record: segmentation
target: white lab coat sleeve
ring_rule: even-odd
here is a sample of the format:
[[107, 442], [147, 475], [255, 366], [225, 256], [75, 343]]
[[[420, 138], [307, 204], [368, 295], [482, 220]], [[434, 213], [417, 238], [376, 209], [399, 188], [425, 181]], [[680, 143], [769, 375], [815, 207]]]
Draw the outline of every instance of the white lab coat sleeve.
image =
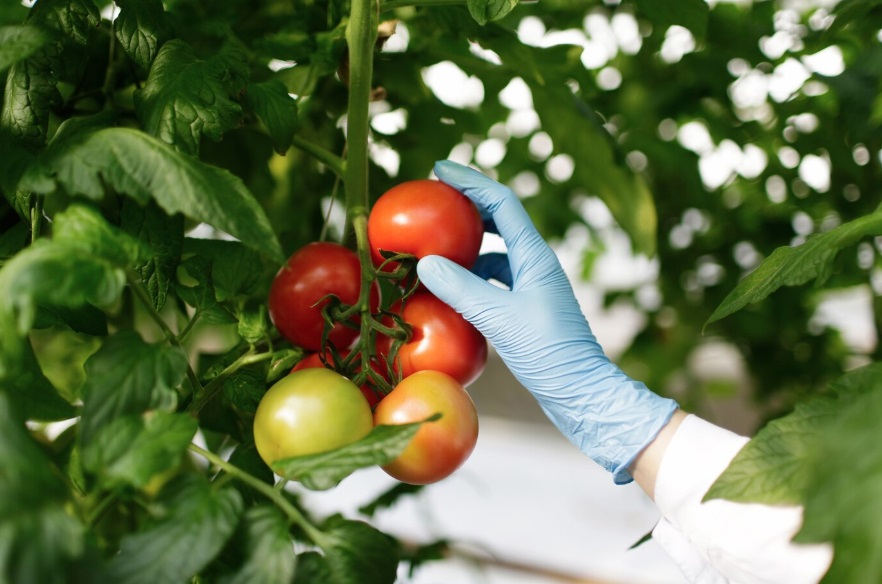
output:
[[655, 501], [663, 517], [653, 532], [653, 537], [675, 561], [690, 582], [700, 584], [815, 584], [821, 580], [832, 560], [832, 546], [825, 544], [796, 544], [791, 541], [802, 525], [802, 508], [739, 503], [717, 499], [701, 503], [703, 496], [748, 439], [705, 421], [691, 414], [683, 420], [672, 438], [662, 458], [655, 485]]

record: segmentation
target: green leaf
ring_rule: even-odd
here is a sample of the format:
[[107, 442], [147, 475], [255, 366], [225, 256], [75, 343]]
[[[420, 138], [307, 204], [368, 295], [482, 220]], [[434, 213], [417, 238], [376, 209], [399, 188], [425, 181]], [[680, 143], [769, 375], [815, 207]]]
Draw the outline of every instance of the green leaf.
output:
[[240, 121], [242, 113], [240, 106], [229, 98], [224, 82], [230, 74], [232, 65], [227, 54], [221, 53], [204, 62], [196, 58], [191, 47], [181, 40], [172, 40], [163, 45], [153, 64], [147, 81], [143, 88], [135, 93], [136, 112], [144, 130], [180, 151], [192, 155], [198, 154], [201, 137], [205, 135], [214, 140], [220, 140], [224, 132], [236, 126]]
[[[408, 444], [423, 422], [398, 425], [378, 425], [363, 439], [337, 449], [321, 453], [283, 459], [275, 462], [272, 467], [277, 474], [286, 478], [299, 481], [308, 489], [317, 490], [325, 490], [334, 487], [344, 478], [359, 468], [386, 464], [399, 455]], [[437, 418], [428, 418], [427, 422]]]
[[114, 34], [124, 52], [144, 71], [149, 70], [161, 46], [174, 35], [171, 26], [167, 20], [161, 0], [116, 0], [116, 4], [120, 9], [119, 13], [113, 23]]
[[195, 308], [200, 318], [214, 324], [227, 324], [236, 322], [235, 317], [223, 306], [218, 302], [212, 276], [212, 260], [203, 256], [192, 256], [183, 262], [182, 266], [189, 275], [196, 280], [196, 284], [192, 286], [186, 286], [181, 283], [176, 283], [175, 289], [178, 296], [189, 305]]
[[882, 235], [882, 212], [877, 212], [864, 216], [823, 233], [811, 236], [802, 245], [795, 247], [779, 247], [752, 272], [745, 277], [723, 300], [706, 322], [705, 326], [737, 311], [750, 303], [758, 302], [782, 286], [798, 286], [814, 278], [820, 283], [824, 282], [831, 274], [833, 261], [840, 250], [856, 243], [864, 237]]
[[864, 376], [862, 380], [866, 384], [835, 419], [824, 428], [823, 438], [815, 443], [812, 480], [808, 483], [804, 506], [804, 520], [802, 529], [794, 540], [798, 542], [833, 542], [834, 557], [823, 583], [857, 583], [882, 581], [882, 524], [878, 519], [882, 514], [882, 502], [878, 496], [882, 489], [882, 450], [878, 449], [879, 420], [882, 415], [882, 379], [877, 368], [873, 376]]
[[292, 540], [288, 532], [288, 525], [284, 516], [274, 507], [266, 505], [252, 507], [245, 513], [235, 542], [245, 558], [244, 562], [233, 575], [220, 579], [220, 584], [291, 584], [295, 573], [295, 557]]
[[121, 268], [129, 268], [150, 257], [151, 249], [135, 238], [108, 222], [100, 213], [90, 206], [78, 203], [74, 203], [54, 217], [52, 245], [62, 246], [102, 258]]
[[25, 59], [33, 54], [47, 42], [48, 36], [45, 31], [35, 26], [23, 25], [0, 26], [0, 72], [4, 71], [17, 62]]
[[519, 0], [468, 0], [467, 5], [470, 13], [476, 22], [482, 25], [492, 21], [498, 20], [506, 16], [514, 9]]
[[197, 420], [184, 413], [170, 413], [159, 411], [141, 415], [121, 416], [104, 425], [82, 449], [83, 466], [97, 476], [108, 490], [121, 485], [129, 485], [140, 488], [148, 484], [153, 477], [180, 464], [181, 459], [198, 428]]
[[240, 180], [225, 170], [207, 165], [191, 157], [181, 155], [165, 144], [139, 131], [127, 128], [107, 128], [96, 131], [84, 130], [52, 144], [22, 178], [20, 188], [49, 195], [60, 188], [73, 195], [81, 195], [97, 201], [103, 199], [107, 187], [131, 197], [140, 204], [147, 204], [152, 199], [169, 215], [180, 213], [197, 221], [205, 222], [241, 240], [245, 245], [281, 263], [284, 259], [280, 245], [263, 210]]
[[298, 121], [297, 101], [290, 95], [284, 84], [277, 80], [272, 80], [260, 83], [252, 83], [247, 86], [245, 96], [245, 103], [257, 116], [267, 129], [275, 150], [282, 155], [290, 148]]
[[183, 250], [184, 254], [195, 254], [211, 260], [211, 276], [218, 301], [223, 302], [240, 296], [251, 297], [255, 296], [263, 298], [267, 296], [272, 278], [280, 267], [277, 262], [268, 260], [265, 254], [256, 253], [239, 242], [219, 240], [185, 238]]
[[257, 370], [244, 367], [223, 381], [224, 394], [236, 408], [249, 413], [255, 413], [260, 400], [266, 392], [265, 379], [265, 373], [263, 369]]
[[43, 305], [39, 306], [37, 316], [33, 325], [34, 329], [58, 326], [68, 327], [73, 331], [95, 336], [107, 336], [108, 330], [106, 314], [101, 310], [89, 303], [82, 306], [74, 308], [62, 306], [49, 306]]
[[243, 503], [237, 491], [231, 488], [215, 489], [200, 475], [190, 475], [174, 481], [163, 490], [160, 502], [161, 512], [154, 514], [154, 521], [139, 531], [127, 534], [121, 541], [120, 550], [110, 561], [104, 581], [122, 584], [155, 584], [159, 582], [186, 582], [192, 578], [218, 554], [237, 526]]
[[634, 0], [640, 12], [655, 25], [665, 29], [673, 25], [680, 25], [690, 30], [696, 38], [701, 39], [706, 35], [709, 11], [708, 4], [703, 0]]
[[67, 582], [68, 564], [82, 553], [84, 546], [84, 530], [78, 522], [66, 513], [63, 506], [67, 496], [67, 489], [40, 448], [29, 436], [23, 423], [17, 419], [5, 394], [0, 391], [0, 459], [3, 463], [0, 479], [0, 535], [0, 578], [5, 582], [35, 582], [57, 584]]
[[118, 418], [129, 415], [139, 415], [152, 410], [173, 411], [177, 400], [176, 387], [181, 384], [186, 374], [187, 362], [183, 349], [147, 344], [133, 331], [122, 331], [104, 341], [101, 348], [87, 360], [85, 367], [87, 378], [82, 391], [84, 406], [79, 437], [84, 446], [97, 437], [99, 430]]
[[7, 74], [3, 105], [0, 115], [0, 130], [31, 146], [41, 147], [47, 139], [49, 116], [53, 108], [60, 104], [61, 98], [56, 86], [56, 82], [45, 59], [39, 60], [33, 57], [14, 64]]
[[397, 483], [389, 489], [381, 494], [369, 503], [359, 508], [359, 513], [371, 517], [379, 510], [390, 508], [394, 506], [403, 497], [415, 494], [420, 492], [424, 489], [424, 485], [415, 485], [407, 483]]
[[0, 268], [7, 259], [13, 256], [25, 247], [30, 238], [30, 227], [23, 221], [17, 223], [0, 234]]
[[24, 342], [22, 346], [20, 368], [16, 375], [0, 385], [0, 393], [5, 394], [19, 417], [24, 420], [49, 421], [67, 420], [74, 417], [77, 413], [75, 408], [62, 397], [43, 373], [37, 361], [30, 343]]
[[134, 266], [140, 276], [141, 281], [150, 296], [154, 306], [159, 311], [165, 304], [169, 289], [175, 280], [176, 271], [180, 261], [183, 239], [184, 217], [179, 214], [169, 217], [153, 202], [141, 207], [129, 199], [125, 199], [121, 209], [121, 227], [147, 244], [153, 251], [150, 257]]
[[327, 519], [321, 527], [322, 535], [316, 542], [324, 552], [323, 564], [328, 578], [320, 581], [330, 584], [391, 584], [395, 581], [398, 562], [397, 547], [393, 539], [364, 522], [350, 520], [337, 515]]

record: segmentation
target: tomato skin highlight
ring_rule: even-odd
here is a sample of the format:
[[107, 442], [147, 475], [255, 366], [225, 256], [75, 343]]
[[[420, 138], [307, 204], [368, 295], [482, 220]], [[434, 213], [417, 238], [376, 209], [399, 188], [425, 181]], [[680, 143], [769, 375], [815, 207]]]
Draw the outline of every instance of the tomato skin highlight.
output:
[[[268, 301], [270, 317], [281, 334], [293, 344], [311, 351], [321, 350], [321, 337], [324, 324], [321, 314], [321, 308], [326, 302], [316, 305], [326, 294], [333, 293], [349, 306], [358, 302], [361, 285], [361, 267], [356, 253], [342, 245], [330, 242], [312, 242], [296, 251], [276, 275], [271, 286]], [[358, 335], [358, 330], [336, 322], [327, 339], [339, 349], [349, 347]], [[375, 310], [379, 305], [379, 289], [375, 281], [370, 294], [371, 309]]]
[[[488, 356], [488, 346], [486, 340], [478, 330], [451, 307], [426, 290], [416, 293], [405, 301], [403, 308], [399, 300], [389, 310], [398, 314], [414, 329], [411, 339], [400, 347], [394, 367], [400, 368], [402, 377], [407, 377], [418, 371], [435, 370], [448, 374], [466, 387], [476, 380], [484, 370]], [[384, 335], [377, 335], [377, 352], [381, 359], [388, 355], [393, 339]], [[387, 317], [383, 322], [390, 327], [392, 320]]]
[[259, 403], [254, 420], [254, 437], [257, 450], [262, 459], [269, 465], [279, 459], [322, 452], [341, 447], [358, 440], [368, 434], [373, 426], [371, 409], [358, 387], [346, 378], [329, 369], [321, 368], [310, 368], [290, 374], [278, 381], [268, 390]]
[[478, 435], [478, 415], [472, 400], [462, 385], [446, 374], [435, 371], [420, 371], [402, 380], [380, 403], [374, 411], [374, 425], [396, 425], [422, 421], [437, 413], [443, 414], [440, 419], [423, 424], [403, 452], [392, 462], [382, 467], [386, 473], [400, 481], [411, 484], [428, 484], [437, 482], [449, 476], [464, 464], [474, 449]]
[[[322, 361], [319, 353], [310, 353], [302, 359], [292, 368], [291, 373], [305, 369], [312, 368], [329, 368]], [[378, 390], [372, 389], [368, 383], [364, 383], [359, 388], [372, 409], [377, 405], [382, 398], [382, 394]], [[384, 375], [379, 366], [372, 360], [371, 364], [373, 369], [379, 373], [385, 379], [387, 375]], [[333, 359], [331, 354], [326, 351], [324, 357], [329, 364], [333, 364]], [[340, 358], [345, 359], [349, 354], [350, 350], [344, 350], [340, 352]], [[357, 371], [361, 370], [360, 366]]]
[[[478, 256], [483, 236], [483, 224], [480, 214], [472, 201], [451, 186], [436, 180], [423, 179], [403, 182], [388, 190], [375, 201], [368, 219], [368, 235], [373, 263], [378, 266], [385, 261], [379, 250], [412, 254], [419, 259], [428, 255], [441, 255], [467, 268], [473, 265]], [[384, 270], [392, 271], [396, 266], [391, 261]]]

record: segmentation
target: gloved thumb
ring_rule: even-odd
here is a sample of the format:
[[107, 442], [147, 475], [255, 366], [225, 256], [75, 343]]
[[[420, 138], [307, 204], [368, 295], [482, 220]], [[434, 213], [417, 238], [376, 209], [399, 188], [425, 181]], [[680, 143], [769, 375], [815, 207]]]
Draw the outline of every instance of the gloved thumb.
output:
[[459, 313], [468, 320], [473, 322], [476, 317], [499, 303], [499, 297], [504, 291], [455, 263], [441, 256], [426, 256], [418, 261], [417, 270], [420, 280], [428, 290]]

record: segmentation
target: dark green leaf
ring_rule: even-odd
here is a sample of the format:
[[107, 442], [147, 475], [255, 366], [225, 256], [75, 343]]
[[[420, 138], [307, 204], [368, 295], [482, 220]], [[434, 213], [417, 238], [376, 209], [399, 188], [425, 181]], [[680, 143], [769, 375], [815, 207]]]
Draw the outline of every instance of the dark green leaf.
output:
[[117, 417], [99, 429], [91, 440], [82, 447], [82, 458], [84, 467], [99, 477], [103, 485], [109, 489], [122, 485], [129, 485], [140, 488], [148, 484], [153, 477], [177, 466], [198, 428], [197, 421], [189, 415], [182, 413], [170, 413], [159, 411], [141, 415], [132, 415]]
[[184, 254], [196, 254], [211, 260], [211, 276], [215, 289], [217, 300], [221, 302], [240, 296], [255, 296], [263, 298], [267, 296], [272, 278], [280, 265], [276, 262], [267, 260], [267, 256], [250, 250], [241, 243], [232, 241], [187, 238], [184, 242]]
[[43, 305], [39, 306], [37, 316], [33, 325], [35, 329], [57, 326], [67, 327], [74, 331], [94, 336], [106, 336], [108, 333], [106, 313], [90, 304], [85, 304], [82, 306], [73, 308], [62, 306], [49, 306]]
[[185, 376], [187, 365], [186, 355], [181, 349], [147, 344], [133, 331], [122, 331], [104, 341], [101, 347], [85, 364], [87, 379], [82, 391], [84, 406], [81, 422], [80, 440], [85, 446], [96, 437], [100, 429], [120, 417], [130, 415], [140, 415], [152, 410], [172, 411], [177, 401], [176, 387], [181, 384]]
[[304, 354], [303, 350], [298, 348], [285, 348], [274, 352], [267, 375], [266, 382], [271, 383], [288, 374], [296, 363], [303, 358]]
[[48, 129], [48, 122], [51, 110], [61, 102], [61, 97], [56, 87], [56, 83], [47, 62], [43, 59], [32, 58], [14, 64], [8, 72], [2, 110], [0, 110], [0, 130], [32, 146], [41, 147], [46, 141]]
[[824, 233], [812, 236], [802, 245], [795, 247], [781, 247], [777, 249], [737, 285], [723, 300], [715, 310], [705, 324], [717, 321], [739, 310], [748, 304], [760, 301], [782, 286], [795, 286], [800, 285], [814, 278], [820, 283], [826, 280], [831, 273], [833, 261], [840, 250], [868, 236], [882, 235], [882, 212], [877, 212], [841, 225]]
[[12, 25], [0, 27], [0, 72], [2, 72], [17, 62], [29, 57], [47, 42], [47, 34], [40, 28], [27, 25]]
[[319, 582], [333, 584], [333, 576], [324, 557], [317, 552], [307, 552], [296, 555], [296, 565], [295, 576], [293, 584], [311, 584]]
[[498, 20], [506, 16], [514, 9], [519, 0], [468, 0], [467, 5], [470, 13], [476, 22], [482, 25], [492, 21]]
[[237, 547], [242, 550], [245, 561], [233, 575], [220, 580], [221, 584], [291, 584], [295, 573], [295, 555], [286, 519], [275, 507], [264, 505], [250, 508], [245, 514], [238, 535]]
[[322, 534], [316, 543], [322, 548], [324, 555], [323, 561], [329, 578], [322, 581], [328, 584], [391, 584], [395, 581], [398, 562], [397, 546], [391, 538], [364, 522], [348, 520], [338, 515], [329, 518], [321, 527]]
[[36, 359], [31, 344], [26, 341], [22, 345], [22, 357], [18, 373], [8, 380], [0, 384], [0, 393], [5, 393], [15, 411], [21, 419], [27, 420], [48, 421], [66, 420], [72, 418], [76, 415], [76, 410], [70, 403], [60, 396], [56, 389], [44, 375]]
[[441, 560], [447, 558], [450, 548], [450, 543], [446, 540], [438, 540], [427, 544], [420, 545], [413, 549], [407, 550], [401, 559], [409, 564], [408, 572], [411, 577], [421, 566], [429, 562]]
[[[240, 443], [235, 448], [230, 456], [229, 461], [231, 464], [257, 478], [269, 485], [273, 485], [276, 480], [272, 471], [266, 464], [260, 456], [253, 443], [248, 444]], [[256, 503], [260, 501], [265, 501], [265, 496], [259, 493], [252, 488], [239, 481], [235, 481], [235, 485], [239, 490], [246, 502], [251, 503]]]
[[234, 406], [245, 412], [252, 413], [256, 412], [257, 406], [266, 391], [265, 381], [265, 373], [262, 369], [258, 370], [244, 367], [223, 381], [224, 394]]
[[135, 94], [136, 109], [144, 130], [180, 151], [192, 155], [198, 154], [200, 142], [203, 135], [218, 141], [225, 132], [238, 124], [242, 114], [240, 106], [230, 99], [223, 81], [230, 75], [231, 64], [226, 55], [220, 54], [206, 61], [197, 59], [189, 45], [179, 40], [173, 40], [164, 44], [155, 59], [145, 86]]
[[280, 246], [263, 210], [238, 178], [221, 169], [206, 165], [190, 157], [179, 154], [163, 143], [136, 130], [125, 128], [109, 128], [96, 131], [84, 131], [52, 145], [22, 179], [22, 188], [49, 195], [61, 187], [69, 193], [101, 201], [107, 186], [146, 205], [152, 198], [169, 215], [181, 213], [195, 220], [205, 222], [236, 237], [249, 247], [281, 263], [283, 258]]
[[108, 222], [98, 211], [87, 205], [76, 203], [55, 216], [53, 223], [53, 245], [103, 258], [115, 265], [124, 268], [132, 267], [150, 257], [151, 250], [148, 246]]
[[169, 217], [153, 202], [141, 207], [127, 198], [123, 203], [121, 211], [121, 227], [150, 246], [153, 251], [152, 256], [135, 267], [157, 310], [161, 309], [165, 304], [170, 286], [174, 282], [176, 270], [180, 261], [183, 240], [184, 218], [181, 214]]
[[204, 256], [192, 256], [183, 262], [182, 266], [186, 271], [196, 282], [194, 286], [186, 286], [181, 283], [176, 283], [176, 291], [178, 296], [189, 305], [195, 308], [200, 318], [210, 323], [217, 324], [227, 324], [236, 322], [235, 316], [226, 308], [219, 303], [216, 294], [212, 276], [212, 260]]
[[19, 222], [0, 234], [0, 266], [1, 268], [6, 259], [11, 257], [24, 248], [29, 239], [30, 234], [30, 230], [27, 224], [23, 222]]
[[280, 154], [284, 154], [290, 147], [298, 120], [297, 101], [289, 95], [286, 86], [275, 79], [261, 83], [252, 83], [247, 86], [245, 97], [245, 103], [258, 117], [267, 129], [272, 141], [274, 149]]
[[143, 70], [149, 70], [160, 48], [172, 35], [172, 29], [166, 18], [161, 0], [116, 0], [116, 4], [120, 10], [113, 24], [114, 33], [122, 48], [129, 57]]
[[393, 506], [403, 497], [418, 493], [423, 490], [424, 485], [414, 485], [406, 483], [397, 483], [389, 489], [381, 494], [375, 499], [369, 503], [359, 508], [359, 512], [371, 518], [378, 510], [389, 508]]
[[249, 343], [256, 343], [262, 339], [266, 338], [269, 331], [269, 325], [266, 304], [262, 303], [256, 306], [240, 310], [237, 315], [238, 321], [237, 331], [243, 340]]
[[160, 503], [163, 512], [156, 514], [154, 521], [139, 531], [128, 534], [122, 540], [119, 553], [109, 562], [105, 581], [123, 584], [155, 584], [159, 582], [186, 582], [198, 573], [222, 548], [237, 526], [242, 505], [238, 492], [232, 488], [214, 489], [202, 476], [190, 475], [171, 483], [162, 491]]
[[403, 451], [423, 422], [391, 426], [378, 425], [364, 438], [356, 442], [328, 452], [283, 459], [275, 462], [272, 467], [277, 474], [286, 478], [299, 481], [307, 488], [315, 490], [325, 490], [334, 487], [344, 478], [359, 468], [387, 464]]
[[644, 15], [655, 25], [665, 29], [673, 25], [679, 25], [689, 29], [696, 38], [700, 39], [704, 38], [707, 28], [709, 8], [707, 3], [702, 0], [634, 0], [640, 11]]

